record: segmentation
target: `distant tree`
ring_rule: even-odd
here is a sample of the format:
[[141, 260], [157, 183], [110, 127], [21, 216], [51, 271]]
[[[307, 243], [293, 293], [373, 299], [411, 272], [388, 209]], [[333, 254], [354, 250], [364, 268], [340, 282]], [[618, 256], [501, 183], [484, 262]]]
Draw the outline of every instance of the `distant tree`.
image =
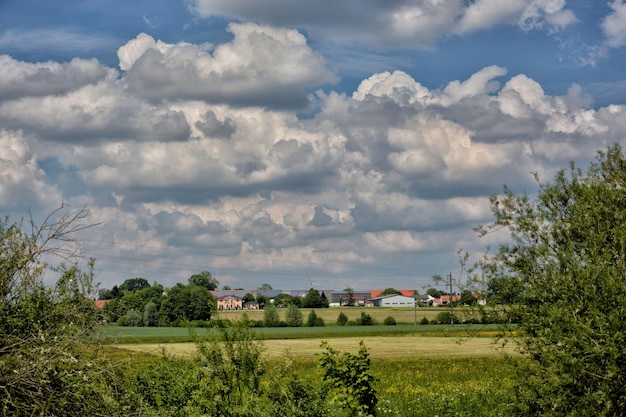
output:
[[312, 288], [311, 288], [307, 294], [302, 301], [302, 306], [306, 308], [327, 308], [329, 305], [329, 303], [325, 295], [325, 294], [320, 295], [318, 291]]
[[282, 307], [287, 305], [292, 304], [292, 300], [293, 298], [291, 295], [282, 293], [277, 295], [274, 299], [274, 304], [278, 307]]
[[115, 297], [112, 290], [110, 289], [100, 289], [98, 292], [98, 300], [111, 300]]
[[271, 291], [273, 289], [272, 286], [266, 283], [265, 283], [261, 285], [260, 290], [266, 292]]
[[231, 287], [227, 285], [225, 285], [221, 288], [224, 290], [231, 290]]
[[340, 326], [344, 326], [347, 324], [348, 320], [348, 319], [347, 315], [342, 312], [340, 312], [337, 319], [337, 324]]
[[343, 299], [341, 304], [345, 306], [355, 306], [356, 302], [355, 298], [354, 297], [354, 290], [350, 287], [348, 287], [343, 290], [346, 294], [345, 298]]
[[465, 290], [461, 291], [461, 295], [460, 304], [465, 305], [472, 305], [476, 304], [477, 301], [475, 296], [474, 295], [471, 290]]
[[289, 304], [287, 308], [286, 314], [285, 316], [288, 326], [293, 327], [299, 327], [303, 325], [303, 315], [299, 308], [293, 304]]
[[193, 285], [186, 286], [178, 282], [174, 287], [170, 288], [160, 307], [159, 316], [159, 325], [180, 325], [187, 320], [208, 320], [211, 316], [211, 305], [214, 300], [212, 295], [207, 288], [201, 286]]
[[426, 294], [431, 296], [435, 298], [438, 298], [446, 294], [445, 293], [445, 292], [432, 287], [427, 289]]
[[149, 327], [153, 327], [158, 325], [158, 309], [157, 304], [150, 300], [145, 306], [143, 312], [143, 325]]
[[111, 290], [111, 294], [113, 299], [117, 299], [122, 297], [122, 292], [117, 285], [114, 285]]
[[212, 291], [217, 289], [219, 284], [218, 280], [212, 277], [211, 273], [208, 271], [202, 271], [201, 273], [195, 274], [191, 276], [188, 280], [189, 284], [195, 285], [197, 286], [204, 287], [208, 290]]
[[267, 303], [264, 308], [263, 325], [266, 327], [278, 327], [280, 322], [279, 314], [276, 308], [272, 303]]
[[143, 316], [141, 312], [135, 309], [129, 309], [123, 318], [118, 321], [118, 324], [126, 326], [135, 327], [139, 327], [143, 325]]
[[126, 279], [119, 288], [122, 291], [130, 292], [139, 290], [150, 287], [149, 283], [146, 279], [139, 277], [134, 278]]
[[316, 325], [318, 316], [317, 315], [315, 312], [315, 310], [311, 310], [307, 318], [307, 327], [315, 327]]
[[381, 294], [381, 296], [392, 295], [401, 294], [399, 291], [393, 288], [386, 288]]
[[266, 305], [270, 303], [270, 298], [265, 295], [262, 294], [258, 294], [256, 298], [257, 303], [258, 303], [261, 305]]
[[250, 293], [247, 293], [242, 297], [243, 301], [244, 302], [250, 302], [255, 301], [255, 299], [254, 295]]
[[387, 316], [384, 320], [384, 325], [395, 325], [397, 324], [395, 318], [392, 316]]

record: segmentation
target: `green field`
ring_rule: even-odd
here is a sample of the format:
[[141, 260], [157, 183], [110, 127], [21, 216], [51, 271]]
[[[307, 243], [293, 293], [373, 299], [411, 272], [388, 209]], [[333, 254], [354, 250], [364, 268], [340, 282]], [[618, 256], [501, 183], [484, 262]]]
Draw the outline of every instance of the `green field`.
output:
[[[511, 415], [509, 407], [514, 394], [515, 369], [522, 359], [511, 342], [504, 347], [491, 336], [498, 329], [494, 326], [392, 325], [342, 327], [254, 329], [262, 339], [261, 343], [269, 367], [289, 362], [294, 372], [315, 384], [320, 382], [320, 374], [316, 354], [322, 353], [321, 342], [325, 339], [335, 350], [357, 354], [359, 342], [363, 341], [372, 360], [371, 370], [377, 381], [375, 385], [379, 401], [378, 416], [506, 416]], [[182, 328], [120, 328], [111, 326], [100, 330], [111, 341], [124, 342], [110, 345], [118, 360], [125, 361], [132, 357], [139, 366], [157, 358], [165, 351], [175, 355], [189, 356], [195, 352], [195, 343], [168, 343], [168, 340], [190, 338], [189, 330]], [[207, 335], [208, 329], [195, 329], [199, 335]]]

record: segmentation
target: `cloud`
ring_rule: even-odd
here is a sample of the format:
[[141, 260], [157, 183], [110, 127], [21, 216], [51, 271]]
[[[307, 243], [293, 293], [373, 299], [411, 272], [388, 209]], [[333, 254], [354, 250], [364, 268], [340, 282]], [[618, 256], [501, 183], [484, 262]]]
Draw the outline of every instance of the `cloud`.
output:
[[0, 72], [4, 75], [0, 79], [0, 100], [15, 99], [21, 97], [55, 95], [63, 94], [97, 82], [103, 79], [116, 76], [115, 71], [104, 67], [96, 59], [86, 60], [76, 58], [67, 63], [46, 62], [42, 63], [32, 63], [20, 62], [6, 55], [0, 55]]
[[194, 0], [189, 3], [191, 11], [201, 17], [222, 16], [229, 19], [253, 21], [271, 25], [302, 28], [309, 32], [313, 38], [329, 40], [334, 43], [357, 44], [371, 47], [412, 48], [432, 48], [437, 41], [450, 35], [466, 33], [503, 24], [515, 24], [526, 30], [549, 28], [556, 29], [572, 24], [577, 20], [572, 11], [565, 9], [565, 0], [515, 0], [509, 1], [479, 0], [468, 2], [457, 0], [443, 2], [432, 0], [385, 2], [350, 0], [339, 2], [316, 2], [308, 0], [295, 3], [283, 0], [274, 0], [261, 3], [248, 0]]
[[276, 107], [305, 107], [308, 103], [306, 89], [338, 81], [336, 75], [327, 68], [323, 58], [309, 47], [305, 37], [297, 31], [247, 23], [241, 24], [230, 23], [228, 29], [234, 36], [232, 41], [219, 45], [209, 52], [206, 47], [186, 43], [170, 44], [155, 40], [146, 34], [141, 34], [118, 50], [121, 69], [125, 70], [124, 80], [135, 93], [152, 100], [201, 100], [214, 103], [227, 103], [233, 105], [254, 105]]
[[0, 198], [4, 210], [15, 210], [24, 213], [27, 209], [40, 210], [50, 209], [50, 205], [59, 204], [63, 199], [62, 195], [57, 187], [49, 183], [45, 173], [38, 165], [37, 156], [31, 149], [26, 141], [17, 133], [4, 130], [0, 130]]
[[602, 21], [601, 26], [603, 32], [606, 37], [606, 45], [611, 48], [618, 48], [626, 45], [626, 6], [622, 0], [616, 0], [609, 4], [612, 10], [612, 12]]

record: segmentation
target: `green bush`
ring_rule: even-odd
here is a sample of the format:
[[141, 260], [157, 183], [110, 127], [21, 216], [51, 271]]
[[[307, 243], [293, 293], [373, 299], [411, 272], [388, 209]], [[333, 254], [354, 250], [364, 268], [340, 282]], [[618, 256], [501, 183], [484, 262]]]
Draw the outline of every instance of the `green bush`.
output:
[[340, 326], [345, 326], [348, 322], [348, 317], [342, 312], [339, 313], [336, 323]]
[[384, 325], [395, 325], [397, 324], [395, 318], [391, 316], [387, 316], [384, 320]]
[[363, 312], [361, 312], [361, 316], [356, 320], [357, 325], [366, 326], [370, 326], [375, 324], [374, 320], [370, 315]]

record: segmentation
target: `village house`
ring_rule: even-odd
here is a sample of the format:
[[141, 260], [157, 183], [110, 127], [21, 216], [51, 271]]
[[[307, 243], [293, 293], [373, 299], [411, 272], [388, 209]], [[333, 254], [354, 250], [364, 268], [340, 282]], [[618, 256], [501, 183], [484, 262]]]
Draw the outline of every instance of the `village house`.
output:
[[217, 298], [217, 302], [218, 310], [238, 310], [243, 309], [243, 299], [235, 295], [230, 294], [228, 295], [221, 296]]

